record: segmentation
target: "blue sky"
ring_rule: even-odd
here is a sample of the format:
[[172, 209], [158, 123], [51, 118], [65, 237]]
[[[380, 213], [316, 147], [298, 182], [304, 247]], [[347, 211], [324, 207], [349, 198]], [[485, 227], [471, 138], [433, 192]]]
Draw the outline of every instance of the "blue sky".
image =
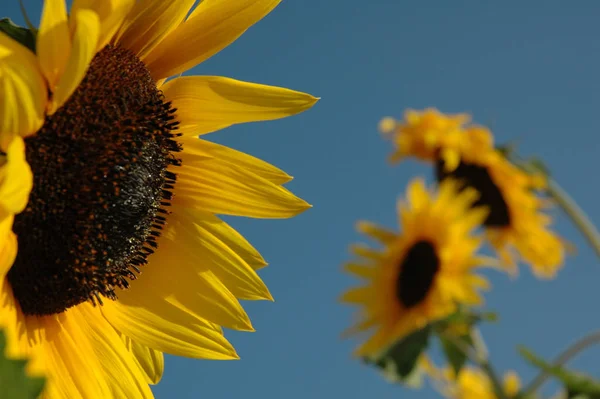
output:
[[[267, 160], [296, 177], [288, 186], [315, 207], [293, 220], [229, 219], [262, 253], [271, 265], [261, 273], [277, 301], [246, 304], [257, 333], [227, 333], [243, 360], [232, 362], [214, 362], [168, 357], [163, 381], [153, 390], [158, 398], [198, 398], [226, 399], [241, 396], [266, 399], [345, 398], [430, 398], [432, 390], [413, 392], [387, 383], [375, 373], [350, 357], [356, 342], [340, 340], [339, 334], [351, 321], [352, 309], [338, 304], [337, 297], [355, 281], [341, 273], [340, 264], [349, 259], [348, 244], [361, 239], [353, 230], [355, 221], [364, 217], [395, 228], [395, 202], [412, 175], [430, 176], [429, 168], [411, 161], [392, 168], [385, 160], [391, 149], [375, 129], [380, 118], [387, 115], [400, 117], [404, 109], [433, 106], [445, 112], [470, 112], [476, 121], [493, 127], [498, 142], [517, 140], [522, 155], [538, 155], [545, 160], [558, 182], [580, 203], [594, 221], [600, 223], [596, 169], [599, 148], [600, 68], [600, 3], [589, 0], [569, 3], [561, 1], [506, 2], [359, 0], [287, 0], [226, 50], [189, 72], [193, 74], [219, 75], [311, 92], [322, 99], [310, 112], [284, 120], [237, 126], [207, 137]], [[520, 360], [513, 346], [521, 343], [550, 358], [575, 338], [600, 326], [598, 315], [600, 263], [570, 223], [557, 212], [559, 232], [579, 247], [555, 281], [537, 282], [524, 267], [517, 281], [491, 272], [493, 289], [486, 297], [488, 307], [501, 313], [499, 324], [482, 328], [494, 362], [499, 370], [516, 369], [526, 381], [535, 373]], [[573, 365], [591, 371], [597, 370], [599, 350], [577, 358]], [[5, 2], [1, 13], [21, 22], [17, 1]], [[39, 15], [41, 0], [24, 1], [32, 16]]]

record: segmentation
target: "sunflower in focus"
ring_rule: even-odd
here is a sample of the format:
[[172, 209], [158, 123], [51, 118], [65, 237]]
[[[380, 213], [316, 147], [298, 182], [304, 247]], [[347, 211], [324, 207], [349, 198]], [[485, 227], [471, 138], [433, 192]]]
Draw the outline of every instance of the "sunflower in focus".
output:
[[0, 327], [7, 333], [9, 357], [29, 357], [28, 374], [47, 376], [44, 398], [67, 398], [153, 397], [149, 385], [161, 380], [164, 353], [203, 359], [235, 359], [239, 357], [223, 335], [222, 327], [252, 332], [251, 322], [238, 300], [272, 300], [270, 293], [256, 272], [267, 263], [241, 235], [215, 215], [223, 214], [260, 218], [289, 218], [311, 207], [282, 186], [292, 178], [278, 168], [251, 156], [198, 137], [235, 124], [283, 118], [309, 109], [318, 99], [301, 92], [214, 76], [182, 76], [171, 79], [220, 51], [273, 9], [279, 0], [202, 0], [194, 8], [195, 0], [74, 0], [68, 13], [65, 0], [45, 0], [34, 46], [27, 46], [0, 32], [0, 248]]
[[[453, 369], [436, 370], [438, 371], [432, 375], [430, 372], [436, 386], [442, 395], [449, 399], [497, 399], [493, 386], [488, 376], [482, 370], [471, 367], [463, 367], [460, 371], [457, 378]], [[518, 375], [512, 371], [504, 373], [502, 384], [502, 388], [509, 398], [514, 398], [519, 392], [521, 384]]]
[[457, 183], [451, 180], [443, 181], [436, 195], [428, 193], [422, 180], [418, 179], [410, 183], [407, 193], [407, 202], [400, 201], [398, 205], [399, 221], [402, 232], [396, 233], [367, 222], [359, 222], [358, 230], [383, 244], [382, 250], [358, 246], [353, 249], [360, 260], [348, 263], [345, 267], [349, 272], [366, 281], [365, 285], [350, 289], [341, 297], [344, 302], [361, 307], [360, 320], [347, 333], [357, 333], [375, 329], [374, 333], [356, 350], [359, 356], [376, 355], [401, 338], [424, 327], [431, 322], [448, 316], [456, 311], [458, 304], [477, 305], [482, 301], [478, 290], [488, 288], [487, 280], [475, 273], [475, 269], [487, 261], [475, 254], [482, 240], [471, 234], [472, 230], [486, 218], [487, 210], [482, 207], [472, 208], [479, 194], [472, 189], [460, 191]]
[[405, 113], [404, 121], [398, 122], [386, 117], [380, 124], [380, 130], [390, 134], [397, 149], [391, 159], [397, 161], [410, 156], [433, 163], [437, 180], [441, 182], [448, 178], [458, 179], [466, 186], [474, 188], [482, 195], [473, 205], [486, 205], [490, 211], [483, 224], [489, 241], [510, 271], [516, 272], [516, 260], [521, 259], [531, 265], [533, 271], [538, 277], [549, 278], [554, 276], [563, 263], [564, 245], [560, 238], [550, 229], [552, 218], [542, 211], [547, 203], [535, 193], [544, 188], [547, 182], [543, 176], [526, 173], [514, 165], [495, 147], [491, 132], [483, 127], [469, 124], [470, 118], [466, 115], [445, 115], [432, 108], [421, 112], [410, 110]]

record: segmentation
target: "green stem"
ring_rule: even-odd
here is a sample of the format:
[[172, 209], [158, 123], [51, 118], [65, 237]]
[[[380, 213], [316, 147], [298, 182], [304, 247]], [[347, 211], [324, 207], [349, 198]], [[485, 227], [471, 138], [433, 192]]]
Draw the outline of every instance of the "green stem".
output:
[[505, 392], [501, 382], [497, 375], [497, 374], [489, 361], [486, 360], [478, 365], [485, 371], [493, 385], [494, 391], [497, 399], [509, 399]]
[[38, 31], [35, 27], [28, 16], [26, 9], [23, 3], [23, 0], [19, 0], [21, 12], [23, 16], [25, 22], [28, 27], [28, 28], [34, 36], [34, 38]]
[[[487, 354], [487, 350], [476, 350], [457, 338], [450, 334], [442, 333], [446, 339], [450, 341], [470, 360], [482, 369], [488, 376], [492, 384], [497, 399], [508, 399], [508, 397], [503, 389], [502, 384], [488, 358]], [[480, 342], [476, 346], [482, 349], [485, 347], [479, 336]]]
[[[563, 365], [572, 358], [582, 351], [590, 346], [597, 344], [600, 344], [600, 331], [596, 331], [589, 334], [578, 340], [567, 348], [553, 361], [552, 366], [559, 367]], [[523, 396], [526, 397], [536, 391], [550, 376], [547, 372], [541, 371], [523, 391]]]
[[585, 213], [569, 195], [553, 180], [549, 178], [548, 183], [547, 191], [554, 199], [578, 228], [587, 240], [596, 253], [597, 256], [600, 257], [600, 234], [594, 224], [593, 224]]

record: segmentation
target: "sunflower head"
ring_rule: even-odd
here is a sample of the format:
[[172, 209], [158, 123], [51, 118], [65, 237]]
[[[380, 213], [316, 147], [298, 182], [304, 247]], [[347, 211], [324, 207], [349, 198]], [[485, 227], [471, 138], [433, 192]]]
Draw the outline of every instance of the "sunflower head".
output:
[[280, 3], [276, 0], [204, 1], [124, 0], [44, 0], [39, 28], [24, 31], [28, 40], [0, 29], [0, 256], [0, 326], [7, 334], [9, 356], [32, 358], [28, 371], [48, 377], [43, 398], [152, 397], [148, 384], [158, 383], [163, 373], [163, 352], [187, 357], [211, 359], [238, 359], [238, 355], [224, 336], [223, 328], [253, 332], [253, 327], [239, 300], [272, 300], [271, 295], [256, 271], [267, 264], [253, 246], [217, 215], [288, 219], [311, 206], [282, 186], [292, 177], [266, 162], [200, 137], [235, 124], [278, 119], [309, 109], [318, 99], [298, 91], [215, 76], [180, 76], [184, 72], [222, 50]]
[[529, 263], [537, 276], [548, 278], [554, 276], [563, 263], [564, 244], [550, 229], [551, 218], [543, 212], [546, 201], [538, 196], [537, 190], [543, 189], [547, 183], [545, 177], [538, 174], [529, 174], [514, 165], [495, 147], [491, 131], [484, 127], [468, 123], [470, 119], [464, 115], [455, 116], [442, 114], [430, 109], [422, 112], [408, 111], [403, 122], [394, 122], [386, 118], [382, 123], [382, 127], [388, 129], [396, 146], [395, 158], [411, 156], [432, 163], [438, 183], [450, 178], [459, 181], [463, 187], [469, 187], [478, 191], [480, 195], [473, 205], [487, 207], [490, 211], [483, 223], [488, 239], [498, 253], [507, 269], [514, 273], [516, 269], [516, 259], [520, 258]]
[[[166, 167], [179, 165], [181, 161], [175, 155], [182, 147], [174, 139], [179, 136], [172, 107], [157, 88], [146, 67], [131, 51], [108, 44], [94, 57], [83, 80], [65, 104], [50, 116], [36, 134], [26, 137], [26, 158], [34, 172], [34, 183], [27, 208], [15, 218], [14, 230], [20, 238], [21, 250], [7, 277], [24, 313], [44, 315], [57, 313], [85, 301], [102, 302], [101, 297], [116, 299], [116, 288], [127, 288], [154, 249], [171, 199], [176, 175]], [[45, 278], [61, 274], [61, 279]]]
[[358, 332], [374, 328], [375, 332], [358, 350], [358, 355], [370, 355], [378, 353], [400, 338], [454, 312], [458, 304], [477, 305], [482, 301], [478, 290], [488, 288], [487, 281], [473, 272], [483, 261], [475, 255], [482, 240], [472, 234], [472, 230], [485, 219], [487, 212], [486, 208], [472, 206], [478, 195], [474, 189], [459, 190], [458, 182], [448, 180], [442, 183], [436, 195], [427, 192], [423, 181], [419, 179], [409, 185], [406, 203], [400, 200], [398, 208], [401, 233], [395, 233], [367, 222], [358, 223], [358, 229], [381, 243], [384, 249], [379, 250], [358, 246], [353, 251], [362, 259], [347, 264], [346, 269], [351, 273], [365, 280], [367, 284], [349, 290], [342, 297], [343, 301], [361, 307], [361, 320], [349, 332]]

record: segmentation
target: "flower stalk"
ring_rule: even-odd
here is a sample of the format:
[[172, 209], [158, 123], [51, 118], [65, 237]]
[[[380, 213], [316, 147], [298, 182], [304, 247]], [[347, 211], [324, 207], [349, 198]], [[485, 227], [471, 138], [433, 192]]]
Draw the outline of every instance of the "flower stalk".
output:
[[489, 361], [486, 347], [481, 336], [476, 337], [474, 340], [474, 346], [472, 347], [458, 339], [451, 334], [447, 334], [441, 333], [446, 339], [454, 344], [468, 359], [479, 367], [485, 372], [492, 384], [497, 399], [508, 399], [498, 375]]
[[593, 249], [598, 257], [600, 258], [600, 233], [585, 213], [571, 197], [570, 197], [566, 191], [562, 189], [555, 180], [549, 178], [548, 182], [547, 191], [580, 231]]
[[[600, 330], [591, 333], [581, 338], [568, 347], [552, 362], [552, 366], [559, 367], [563, 365], [582, 351], [594, 345], [600, 344]], [[551, 375], [545, 371], [541, 371], [523, 391], [523, 396], [527, 397], [535, 392]]]

